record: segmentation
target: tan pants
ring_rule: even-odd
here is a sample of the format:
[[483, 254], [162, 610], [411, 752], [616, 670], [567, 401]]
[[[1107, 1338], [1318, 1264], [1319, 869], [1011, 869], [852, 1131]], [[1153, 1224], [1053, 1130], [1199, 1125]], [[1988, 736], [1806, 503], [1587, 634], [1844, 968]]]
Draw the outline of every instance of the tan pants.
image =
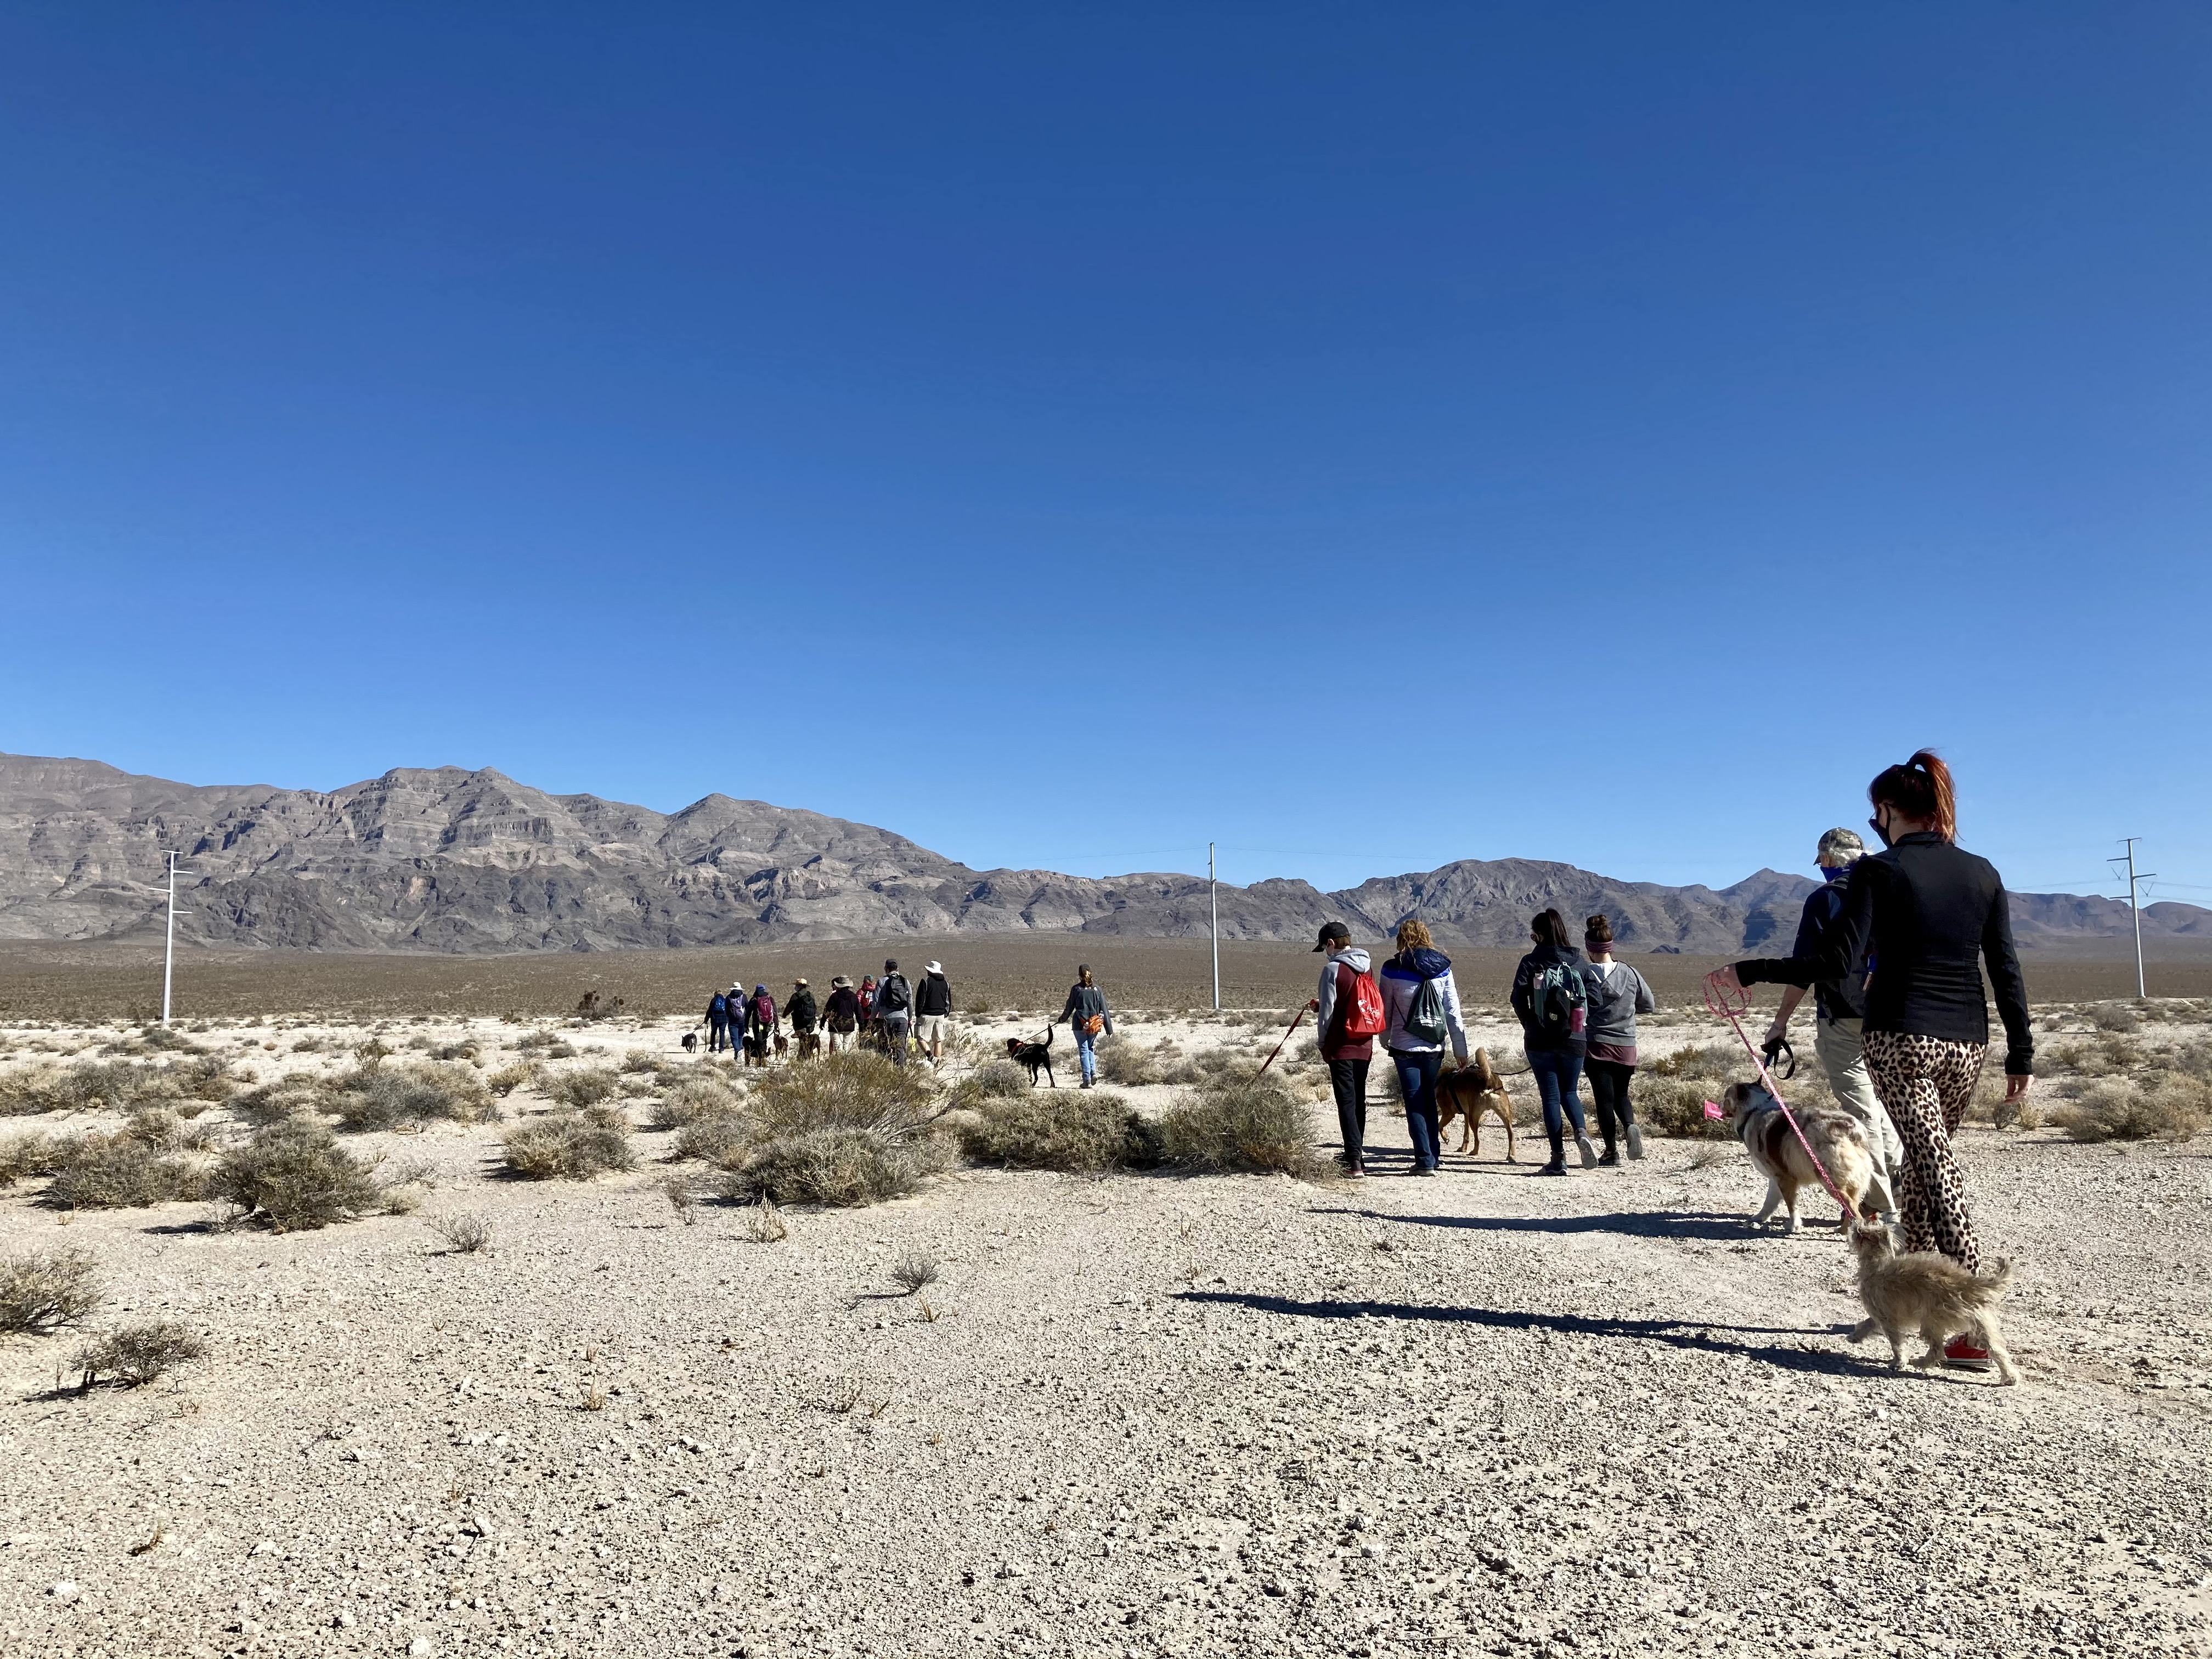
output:
[[1878, 1214], [1895, 1214], [1895, 1177], [1905, 1157], [1903, 1144], [1894, 1123], [1879, 1099], [1864, 1059], [1861, 1021], [1855, 1019], [1821, 1019], [1816, 1021], [1815, 1051], [1828, 1078], [1839, 1109], [1859, 1122], [1866, 1131], [1876, 1168], [1864, 1200]]

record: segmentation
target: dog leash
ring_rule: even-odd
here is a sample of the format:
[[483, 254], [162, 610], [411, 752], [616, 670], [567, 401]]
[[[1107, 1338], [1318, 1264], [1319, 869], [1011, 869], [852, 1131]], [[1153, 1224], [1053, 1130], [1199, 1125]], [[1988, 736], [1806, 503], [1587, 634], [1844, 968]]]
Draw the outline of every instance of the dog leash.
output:
[[[1858, 1208], [1847, 1200], [1808, 1141], [1796, 1119], [1782, 1096], [1765, 1055], [1753, 1044], [1742, 1025], [1741, 1017], [1749, 1010], [1750, 993], [1739, 986], [1732, 992], [1722, 990], [1710, 975], [1705, 982], [1705, 999], [1709, 1011], [1728, 1021], [1752, 1059], [1763, 1084], [1802, 1147], [1826, 1189], [1835, 1198], [1844, 1214], [1855, 1221], [1864, 1218]], [[1723, 1115], [1716, 1102], [1705, 1102], [1705, 1115], [1717, 1119]], [[1795, 1070], [1795, 1052], [1790, 1050], [1791, 1076]], [[1788, 1043], [1778, 1044], [1777, 1052], [1789, 1050]]]
[[1303, 1003], [1298, 1008], [1292, 1022], [1267, 1058], [1255, 1074], [1255, 1078], [1264, 1074], [1297, 1028], [1308, 1009]]

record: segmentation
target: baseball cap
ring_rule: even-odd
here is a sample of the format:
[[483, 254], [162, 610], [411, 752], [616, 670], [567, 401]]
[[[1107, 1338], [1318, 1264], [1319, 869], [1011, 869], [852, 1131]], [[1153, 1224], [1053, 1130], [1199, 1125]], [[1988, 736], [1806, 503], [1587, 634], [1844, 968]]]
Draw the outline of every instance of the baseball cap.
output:
[[1332, 942], [1348, 943], [1350, 937], [1348, 927], [1339, 921], [1322, 925], [1319, 931], [1318, 941], [1313, 950], [1317, 952], [1326, 950]]

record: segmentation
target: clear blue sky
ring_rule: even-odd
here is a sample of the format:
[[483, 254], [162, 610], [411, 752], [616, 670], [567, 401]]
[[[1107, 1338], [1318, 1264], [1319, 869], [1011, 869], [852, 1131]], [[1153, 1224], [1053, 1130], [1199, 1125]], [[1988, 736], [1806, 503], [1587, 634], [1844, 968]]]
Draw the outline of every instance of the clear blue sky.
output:
[[1328, 886], [1463, 856], [1559, 858], [1629, 878], [1727, 883], [1763, 865], [1802, 868], [1820, 828], [1863, 819], [1865, 779], [1921, 742], [1943, 747], [1963, 781], [1963, 836], [2022, 888], [2096, 890], [2115, 836], [2145, 835], [2166, 895], [2212, 903], [2212, 13], [2194, 6], [11, 6], [0, 20], [0, 744], [191, 780], [333, 787], [398, 764], [491, 765], [535, 784], [675, 808], [714, 789], [879, 823], [976, 866], [1192, 869], [1215, 837], [1231, 878], [1297, 873]]

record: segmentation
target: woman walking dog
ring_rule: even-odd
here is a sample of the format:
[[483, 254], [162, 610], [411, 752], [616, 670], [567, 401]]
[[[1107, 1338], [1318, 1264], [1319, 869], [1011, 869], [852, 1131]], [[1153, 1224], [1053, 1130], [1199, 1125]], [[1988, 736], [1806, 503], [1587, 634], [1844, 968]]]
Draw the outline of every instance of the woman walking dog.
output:
[[1636, 1017], [1654, 1012], [1656, 1003], [1648, 983], [1633, 966], [1613, 959], [1613, 933], [1607, 916], [1601, 913], [1588, 917], [1585, 928], [1586, 980], [1589, 986], [1585, 1063], [1605, 1149], [1598, 1162], [1600, 1167], [1615, 1167], [1620, 1162], [1617, 1133], [1632, 1160], [1644, 1157], [1643, 1136], [1628, 1097], [1638, 1063]]
[[[1862, 962], [1869, 967], [1863, 1026], [1864, 1057], [1878, 1097], [1903, 1139], [1905, 1156], [1894, 1193], [1908, 1251], [1937, 1250], [1970, 1271], [1978, 1271], [1980, 1257], [1951, 1139], [1970, 1102], [1985, 1060], [1989, 1032], [1981, 969], [1985, 964], [2006, 1035], [2007, 1101], [2023, 1100], [2032, 1085], [2033, 1042], [2026, 993], [2001, 878], [1987, 860], [1957, 848], [1954, 785], [1947, 763], [1928, 750], [1880, 773], [1869, 787], [1873, 828], [1887, 849], [1855, 864], [1844, 914], [1813, 957], [1741, 961], [1711, 976], [1723, 993], [1764, 981], [1801, 986], [1841, 978]], [[1954, 1363], [1984, 1364], [1987, 1354], [1963, 1338], [1954, 1338], [1944, 1352]]]
[[1097, 988], [1089, 965], [1079, 965], [1079, 981], [1072, 987], [1060, 1016], [1053, 1024], [1068, 1023], [1076, 1042], [1080, 1065], [1082, 1089], [1095, 1086], [1097, 1070], [1096, 1042], [1100, 1036], [1113, 1034], [1112, 1017], [1103, 990]]
[[1390, 1052], [1401, 1086], [1414, 1158], [1409, 1175], [1431, 1177], [1437, 1173], [1442, 1152], [1437, 1089], [1447, 1036], [1460, 1066], [1468, 1064], [1468, 1043], [1449, 958], [1434, 948], [1431, 936], [1423, 922], [1410, 919], [1400, 924], [1395, 937], [1399, 949], [1376, 976], [1385, 1008], [1384, 1044]]

